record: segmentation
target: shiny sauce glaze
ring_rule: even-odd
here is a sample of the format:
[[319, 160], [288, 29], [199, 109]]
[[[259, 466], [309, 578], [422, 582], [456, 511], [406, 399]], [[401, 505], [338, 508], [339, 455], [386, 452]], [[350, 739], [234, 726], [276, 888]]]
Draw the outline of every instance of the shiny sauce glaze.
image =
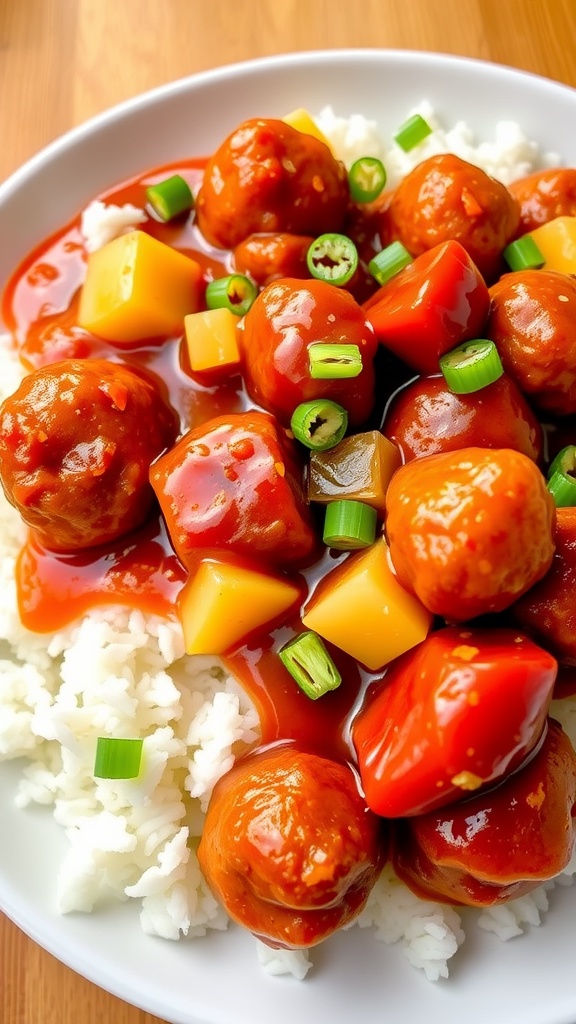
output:
[[[190, 375], [179, 336], [119, 348], [77, 326], [76, 319], [79, 291], [85, 277], [86, 255], [80, 230], [80, 217], [35, 249], [13, 275], [3, 295], [2, 318], [15, 339], [25, 368], [34, 369], [62, 359], [102, 358], [140, 368], [153, 375], [180, 417], [182, 433], [214, 417], [254, 406], [239, 375], [218, 385], [207, 386]], [[162, 518], [156, 507], [143, 527], [109, 545], [72, 553], [54, 553], [30, 532], [17, 562], [17, 586], [20, 617], [26, 628], [38, 632], [56, 632], [98, 605], [122, 604], [159, 616], [173, 615], [178, 595], [189, 573], [175, 556]], [[344, 679], [341, 686], [318, 702], [309, 701], [279, 664], [276, 651], [304, 628], [298, 615], [267, 635], [259, 635], [225, 658], [228, 667], [254, 701], [261, 721], [261, 744], [296, 741], [297, 746], [342, 760], [351, 759], [350, 720], [372, 675], [350, 657], [330, 644], [328, 648]], [[232, 270], [230, 252], [210, 247], [189, 217], [165, 225], [151, 217], [138, 227], [200, 262], [205, 283]], [[99, 195], [101, 202], [145, 208], [145, 188], [173, 172], [183, 176], [194, 192], [202, 176], [205, 161], [198, 160], [162, 167]], [[303, 600], [342, 555], [330, 551], [301, 573]]]

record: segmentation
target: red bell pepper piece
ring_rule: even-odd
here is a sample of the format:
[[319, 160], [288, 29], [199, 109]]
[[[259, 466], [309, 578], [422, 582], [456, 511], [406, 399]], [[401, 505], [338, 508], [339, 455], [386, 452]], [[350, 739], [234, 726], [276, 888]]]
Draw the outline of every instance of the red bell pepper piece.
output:
[[453, 240], [449, 240], [425, 252], [381, 287], [364, 305], [364, 309], [378, 339], [384, 346], [420, 373], [429, 374], [438, 372], [440, 356], [465, 341], [480, 337], [487, 321], [490, 303], [488, 288], [478, 269], [461, 244]]
[[432, 634], [416, 648], [396, 660], [382, 680], [369, 689], [366, 701], [353, 723], [353, 735], [362, 783], [369, 808], [385, 817], [419, 815], [468, 796], [475, 790], [494, 782], [519, 766], [537, 743], [543, 731], [558, 667], [554, 657], [514, 630], [446, 627]]

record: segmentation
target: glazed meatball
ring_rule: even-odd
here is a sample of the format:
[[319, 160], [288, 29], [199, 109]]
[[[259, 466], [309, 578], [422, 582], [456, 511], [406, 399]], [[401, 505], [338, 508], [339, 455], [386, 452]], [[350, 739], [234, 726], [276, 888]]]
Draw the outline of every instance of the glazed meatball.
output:
[[196, 204], [197, 217], [200, 229], [209, 242], [219, 247], [232, 249], [250, 235], [259, 232], [285, 232], [317, 236], [328, 231], [339, 231], [344, 221], [349, 197], [346, 172], [343, 164], [335, 159], [326, 145], [314, 137], [299, 131], [280, 120], [254, 119], [242, 123], [223, 143], [208, 161]]
[[509, 190], [519, 204], [520, 214], [519, 235], [529, 232], [549, 221], [561, 216], [576, 216], [576, 169], [568, 168], [555, 168], [535, 172], [510, 184]]
[[308, 249], [314, 240], [311, 236], [282, 233], [272, 233], [268, 234], [252, 234], [234, 249], [234, 264], [237, 271], [248, 275], [262, 287], [282, 277], [301, 278], [310, 278], [306, 260]]
[[493, 383], [471, 394], [456, 394], [449, 389], [443, 376], [422, 377], [411, 383], [397, 394], [387, 410], [383, 426], [383, 433], [398, 446], [405, 462], [425, 456], [472, 446], [490, 448], [511, 448], [521, 452], [537, 462], [542, 458], [543, 432], [540, 424], [524, 397], [512, 379], [505, 374]]
[[465, 248], [486, 280], [490, 281], [497, 277], [501, 267], [501, 252], [516, 233], [519, 221], [518, 203], [504, 186], [477, 167], [451, 154], [443, 154], [425, 159], [400, 183], [384, 218], [390, 238], [401, 241], [412, 255], [416, 256], [448, 239], [456, 239]]
[[198, 852], [201, 867], [212, 890], [232, 918], [273, 947], [310, 948], [358, 916], [376, 880], [386, 854], [381, 823], [367, 810], [351, 768], [320, 756], [288, 747], [274, 748], [240, 762], [217, 783], [210, 802]]
[[545, 575], [551, 564], [554, 552], [554, 501], [538, 468], [528, 457], [510, 449], [487, 449], [472, 447], [414, 460], [401, 467], [393, 477], [386, 495], [388, 513], [386, 522], [391, 558], [401, 583], [416, 594], [428, 610], [455, 622], [464, 621], [486, 613], [503, 611]]
[[525, 766], [508, 777], [497, 787], [473, 796], [465, 803], [398, 822], [395, 837], [393, 861], [397, 874], [419, 898], [479, 907], [497, 905], [526, 894], [565, 869], [573, 852], [576, 802], [576, 755], [570, 741], [556, 721], [550, 718], [542, 746]]
[[[244, 330], [239, 332], [246, 387], [251, 397], [288, 427], [293, 412], [300, 403], [317, 398], [329, 399], [342, 405], [347, 411], [350, 424], [356, 427], [364, 422], [373, 409], [375, 381], [374, 360], [378, 346], [374, 332], [360, 306], [347, 291], [321, 280], [304, 281], [283, 279], [267, 286], [260, 294], [244, 318]], [[314, 379], [310, 373], [308, 348], [313, 344], [358, 345], [362, 359], [362, 370], [355, 378]]]
[[576, 279], [554, 271], [538, 270], [528, 270], [507, 274], [490, 289], [491, 307], [486, 336], [494, 341], [499, 351], [505, 369], [516, 381], [522, 391], [538, 409], [558, 415], [568, 415], [576, 411]]
[[555, 538], [555, 554], [551, 567], [542, 580], [513, 606], [512, 611], [515, 619], [550, 650], [565, 664], [576, 665], [576, 507], [561, 507], [556, 509]]
[[71, 551], [108, 543], [144, 523], [154, 498], [148, 477], [150, 464], [177, 436], [177, 419], [151, 380], [130, 369], [105, 360], [65, 360], [36, 370], [25, 378], [16, 392], [0, 406], [0, 478], [8, 501], [17, 508], [25, 522], [37, 532], [42, 542], [52, 550]]

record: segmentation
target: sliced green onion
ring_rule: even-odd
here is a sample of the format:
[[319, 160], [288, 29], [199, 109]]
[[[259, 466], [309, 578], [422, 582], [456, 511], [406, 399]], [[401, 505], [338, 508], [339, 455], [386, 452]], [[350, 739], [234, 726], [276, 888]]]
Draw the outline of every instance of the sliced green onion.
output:
[[506, 262], [513, 271], [519, 271], [527, 269], [537, 269], [542, 267], [545, 262], [545, 258], [534, 240], [530, 234], [527, 234], [508, 245], [503, 251], [503, 257]]
[[291, 419], [291, 429], [296, 439], [307, 447], [316, 451], [324, 451], [336, 445], [343, 437], [347, 429], [348, 417], [346, 410], [340, 405], [330, 400], [324, 399], [317, 399], [302, 403], [295, 409]]
[[310, 273], [313, 277], [339, 286], [346, 284], [353, 276], [358, 266], [358, 255], [356, 247], [353, 241], [345, 235], [333, 233], [320, 235], [310, 246], [307, 253], [307, 266]]
[[93, 777], [105, 779], [132, 779], [139, 776], [143, 746], [143, 739], [107, 737], [98, 737]]
[[440, 359], [440, 368], [450, 390], [456, 394], [467, 394], [475, 392], [487, 386], [497, 380], [503, 374], [503, 368], [498, 351], [493, 341], [486, 339], [476, 339], [464, 343], [444, 355]]
[[415, 114], [404, 122], [395, 134], [393, 139], [406, 153], [413, 149], [432, 133], [432, 128], [424, 118], [419, 114]]
[[285, 667], [295, 680], [302, 691], [310, 698], [314, 700], [322, 696], [329, 691], [336, 689], [341, 683], [341, 676], [322, 640], [317, 634], [310, 630], [301, 634], [280, 649], [279, 656]]
[[353, 550], [367, 547], [374, 543], [376, 535], [377, 513], [373, 507], [357, 500], [344, 499], [328, 503], [326, 509], [323, 536], [323, 541], [327, 546], [340, 550]]
[[146, 196], [149, 203], [160, 218], [164, 221], [168, 221], [191, 209], [193, 205], [193, 197], [189, 185], [181, 176], [177, 174], [146, 188]]
[[353, 344], [332, 344], [315, 343], [310, 345], [308, 349], [309, 357], [309, 368], [311, 377], [315, 379], [329, 379], [354, 378], [362, 372], [362, 357], [359, 347]]
[[412, 256], [401, 242], [395, 241], [389, 245], [369, 261], [368, 270], [380, 285], [384, 284], [413, 261]]
[[365, 203], [375, 200], [381, 193], [385, 186], [387, 177], [384, 165], [378, 158], [366, 156], [358, 159], [352, 164], [348, 173], [348, 179], [351, 198], [356, 202]]
[[548, 488], [554, 499], [557, 507], [576, 506], [576, 446], [570, 445], [562, 449], [553, 460], [548, 471]]
[[257, 288], [253, 281], [245, 275], [237, 274], [232, 274], [209, 282], [206, 288], [205, 299], [208, 309], [226, 308], [240, 317], [247, 313], [257, 296], [258, 292]]

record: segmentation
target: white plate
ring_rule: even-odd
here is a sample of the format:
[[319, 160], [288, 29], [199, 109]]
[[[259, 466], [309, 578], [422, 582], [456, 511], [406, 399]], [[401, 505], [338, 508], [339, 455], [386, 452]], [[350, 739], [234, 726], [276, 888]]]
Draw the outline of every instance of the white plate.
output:
[[[450, 981], [432, 985], [409, 966], [400, 949], [376, 942], [371, 933], [357, 930], [335, 937], [313, 953], [315, 966], [304, 983], [266, 977], [259, 970], [250, 938], [236, 930], [192, 942], [172, 943], [144, 936], [139, 929], [136, 906], [119, 905], [94, 915], [58, 917], [54, 908], [54, 881], [65, 840], [48, 813], [40, 809], [23, 812], [12, 806], [19, 766], [0, 766], [0, 906], [33, 938], [74, 969], [124, 999], [176, 1024], [348, 1024], [355, 1019], [367, 1024], [411, 1022], [485, 1024], [576, 1024], [576, 888], [555, 890], [545, 924], [506, 944], [478, 929], [468, 929], [466, 943], [452, 962]], [[299, 54], [220, 69], [160, 89], [117, 108], [53, 143], [0, 188], [0, 285], [31, 246], [69, 219], [96, 193], [131, 174], [184, 156], [208, 154], [243, 117], [282, 114], [301, 105], [314, 111], [329, 103], [343, 116], [359, 111], [393, 130], [414, 103], [428, 97], [447, 126], [463, 118], [476, 129], [479, 139], [491, 137], [494, 123], [501, 118], [517, 120], [543, 148], [560, 151], [566, 163], [576, 164], [576, 91], [538, 78], [493, 65], [429, 54], [363, 50]]]

